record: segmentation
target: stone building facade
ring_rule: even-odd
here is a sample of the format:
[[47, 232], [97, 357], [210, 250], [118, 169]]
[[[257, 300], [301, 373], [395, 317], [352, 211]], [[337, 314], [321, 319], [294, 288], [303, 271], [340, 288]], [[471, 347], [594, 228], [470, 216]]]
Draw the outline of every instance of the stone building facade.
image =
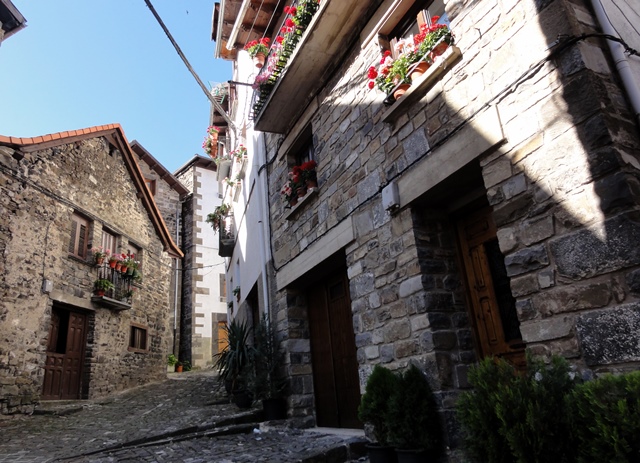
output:
[[227, 322], [227, 307], [225, 269], [225, 260], [218, 255], [219, 242], [211, 227], [206, 221], [207, 215], [222, 203], [216, 166], [212, 159], [199, 156], [195, 156], [176, 171], [175, 175], [187, 189], [188, 193], [184, 198], [181, 209], [182, 219], [181, 229], [184, 254], [182, 278], [182, 301], [180, 325], [180, 354], [195, 367], [200, 368], [210, 367], [215, 361], [214, 357], [220, 350], [220, 343], [225, 341], [222, 325]]
[[[0, 295], [0, 404], [2, 413], [31, 412], [40, 399], [68, 399], [95, 398], [161, 378], [166, 372], [166, 355], [170, 350], [171, 332], [170, 327], [171, 259], [182, 255], [172, 238], [145, 184], [143, 175], [121, 127], [117, 124], [30, 138], [0, 137]], [[143, 279], [133, 281], [110, 269], [109, 265], [97, 266], [91, 249], [106, 242], [114, 244], [112, 251], [135, 253]], [[133, 296], [110, 292], [102, 296], [93, 293], [94, 284], [99, 275], [116, 283], [115, 292], [131, 284]]]
[[[132, 151], [137, 155], [137, 159], [144, 177], [146, 185], [152, 195], [170, 234], [183, 252], [185, 248], [181, 231], [182, 205], [189, 192], [173, 175], [138, 142], [134, 140], [131, 144]], [[179, 353], [179, 337], [180, 315], [182, 308], [182, 259], [173, 258], [172, 262], [170, 290], [170, 297], [171, 317], [170, 322], [172, 329], [171, 350], [177, 357]], [[184, 359], [191, 361], [188, 357]]]
[[[350, 427], [366, 379], [376, 363], [400, 370], [412, 362], [426, 372], [437, 394], [447, 433], [448, 459], [456, 460], [460, 443], [453, 410], [458, 392], [467, 388], [468, 367], [482, 356], [497, 355], [521, 364], [525, 348], [537, 356], [563, 355], [584, 377], [639, 368], [640, 352], [637, 341], [640, 328], [640, 257], [636, 246], [640, 235], [640, 130], [632, 101], [639, 89], [623, 86], [590, 2], [583, 0], [414, 1], [408, 0], [360, 1], [323, 2], [263, 106], [237, 117], [250, 125], [255, 150], [265, 149], [272, 258], [270, 305], [287, 346], [291, 389], [288, 414], [306, 424]], [[433, 67], [396, 102], [367, 87], [367, 70], [378, 64], [392, 32], [415, 15], [414, 7], [447, 20], [456, 40]], [[310, 149], [316, 162], [319, 187], [291, 208], [280, 196], [290, 171]], [[243, 66], [243, 44], [259, 36], [239, 36], [236, 45], [237, 81], [255, 79], [256, 70]], [[222, 47], [229, 37], [220, 12]], [[278, 33], [280, 23], [265, 35]], [[622, 37], [628, 44], [639, 38]]]

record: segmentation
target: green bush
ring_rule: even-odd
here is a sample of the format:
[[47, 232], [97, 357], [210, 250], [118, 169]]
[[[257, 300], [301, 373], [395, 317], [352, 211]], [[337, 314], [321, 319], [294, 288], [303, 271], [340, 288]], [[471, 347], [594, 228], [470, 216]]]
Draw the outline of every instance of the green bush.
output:
[[376, 442], [380, 445], [385, 446], [389, 445], [389, 429], [388, 425], [389, 403], [390, 398], [397, 389], [399, 381], [399, 377], [388, 369], [378, 364], [374, 366], [372, 372], [367, 381], [365, 392], [361, 398], [361, 402], [358, 408], [358, 417], [362, 422], [369, 423], [373, 426], [373, 432]]
[[475, 461], [485, 463], [512, 463], [516, 460], [512, 455], [508, 444], [504, 436], [501, 432], [502, 423], [496, 413], [496, 406], [500, 399], [500, 391], [513, 381], [516, 373], [513, 367], [505, 361], [498, 359], [486, 358], [469, 371], [468, 379], [475, 389], [461, 394], [457, 404], [457, 416], [463, 428], [466, 451]]
[[565, 399], [576, 384], [569, 373], [569, 365], [563, 357], [554, 356], [548, 366], [541, 361], [534, 361], [528, 357], [527, 362], [527, 373], [523, 375], [516, 375], [511, 383], [499, 389], [499, 396], [496, 406], [496, 413], [502, 424], [501, 432], [505, 437], [518, 463], [567, 462], [573, 460], [574, 449], [572, 444], [568, 413]]
[[391, 397], [389, 405], [389, 437], [391, 442], [396, 448], [405, 449], [425, 449], [434, 459], [439, 454], [442, 448], [442, 431], [434, 395], [424, 375], [415, 365], [411, 365], [400, 378], [395, 394]]
[[579, 462], [589, 463], [594, 462], [620, 463], [640, 461], [640, 370], [620, 376], [607, 375], [578, 386], [569, 399], [573, 427], [576, 437]]
[[565, 399], [574, 387], [575, 383], [570, 374], [567, 362], [562, 357], [553, 357], [550, 364], [546, 365], [541, 361], [535, 361], [528, 357], [527, 374], [518, 374], [505, 360], [487, 358], [469, 372], [469, 381], [474, 387], [473, 391], [462, 394], [457, 405], [458, 415], [466, 435], [466, 445], [469, 455], [483, 463], [533, 463], [550, 462], [557, 463], [568, 462], [574, 459], [568, 412]]

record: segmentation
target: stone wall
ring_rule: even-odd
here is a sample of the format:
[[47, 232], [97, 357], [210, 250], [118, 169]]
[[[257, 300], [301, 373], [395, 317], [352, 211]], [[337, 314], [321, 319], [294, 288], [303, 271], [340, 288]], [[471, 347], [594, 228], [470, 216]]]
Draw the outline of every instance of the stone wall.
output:
[[[51, 309], [54, 302], [87, 313], [89, 322], [82, 387], [83, 398], [99, 397], [162, 377], [166, 370], [165, 354], [168, 350], [169, 326], [170, 261], [131, 180], [120, 152], [104, 138], [94, 138], [34, 151], [19, 152], [0, 146], [0, 295], [0, 339], [0, 401], [3, 413], [30, 412], [41, 394]], [[143, 277], [129, 310], [115, 311], [95, 305], [90, 299], [96, 274], [92, 255], [89, 251], [86, 260], [71, 257], [68, 253], [72, 214], [74, 210], [91, 220], [87, 248], [99, 245], [103, 226], [116, 234], [120, 248], [126, 250], [131, 243], [142, 249], [141, 256]], [[128, 350], [131, 322], [148, 328], [148, 351], [143, 353]], [[41, 292], [43, 280], [50, 280], [54, 287], [50, 293]]]
[[[421, 365], [438, 391], [443, 409], [452, 410], [456, 391], [466, 387], [466, 369], [476, 358], [455, 250], [455, 237], [450, 214], [467, 201], [465, 181], [453, 182], [437, 196], [429, 191], [392, 216], [383, 209], [380, 192], [386, 185], [420, 168], [425, 179], [440, 165], [428, 164], [431, 156], [444, 146], [454, 153], [474, 149], [471, 141], [484, 139], [481, 130], [465, 136], [459, 130], [489, 105], [497, 109], [503, 141], [488, 152], [478, 152], [473, 160], [486, 203], [491, 205], [525, 340], [535, 354], [558, 353], [569, 358], [580, 370], [638, 368], [638, 343], [613, 341], [602, 327], [616, 319], [615, 326], [629, 334], [637, 330], [638, 267], [637, 242], [638, 177], [636, 168], [640, 154], [638, 132], [611, 66], [604, 43], [598, 40], [578, 41], [547, 61], [549, 46], [561, 34], [572, 35], [595, 31], [595, 22], [585, 2], [500, 0], [496, 2], [449, 1], [444, 2], [462, 58], [417, 101], [384, 123], [384, 96], [366, 88], [366, 70], [380, 59], [377, 43], [355, 44], [333, 78], [318, 96], [318, 108], [311, 118], [320, 190], [317, 197], [304, 205], [289, 219], [279, 192], [290, 168], [284, 155], [269, 167], [272, 241], [275, 268], [284, 268], [339, 224], [351, 219], [355, 240], [345, 248], [351, 288], [352, 309], [362, 385], [376, 362], [403, 369], [410, 361]], [[274, 294], [274, 303], [282, 313], [279, 324], [288, 330], [291, 374], [299, 377], [292, 403], [295, 415], [308, 416], [314, 407], [305, 380], [310, 375], [304, 301], [291, 287]], [[271, 135], [267, 137], [268, 160], [276, 156], [283, 136]], [[449, 446], [457, 446], [456, 432], [449, 432]], [[454, 429], [451, 411], [447, 413], [448, 428]], [[436, 206], [421, 205], [426, 199]]]

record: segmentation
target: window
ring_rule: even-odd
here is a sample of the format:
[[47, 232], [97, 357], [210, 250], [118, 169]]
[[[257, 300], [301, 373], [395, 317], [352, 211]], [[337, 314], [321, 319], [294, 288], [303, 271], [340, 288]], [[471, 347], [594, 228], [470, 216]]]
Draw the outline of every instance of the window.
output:
[[133, 351], [147, 351], [147, 330], [145, 326], [132, 324], [130, 332], [129, 349]]
[[155, 196], [156, 192], [156, 181], [155, 179], [151, 179], [145, 178], [145, 183], [147, 187], [153, 196]]
[[138, 264], [137, 268], [140, 272], [142, 268], [142, 249], [139, 247], [133, 244], [129, 243], [129, 247], [128, 251], [129, 255], [132, 255], [134, 259]]
[[103, 229], [102, 234], [101, 243], [103, 250], [109, 250], [112, 254], [116, 253], [117, 247], [117, 243], [115, 235]]
[[398, 57], [394, 45], [400, 39], [405, 39], [413, 36], [419, 32], [419, 27], [423, 24], [430, 23], [432, 16], [440, 16], [438, 23], [450, 25], [445, 11], [443, 0], [426, 1], [422, 0], [414, 3], [408, 10], [401, 20], [394, 25], [388, 24], [380, 31], [379, 38], [379, 42], [382, 48], [391, 51], [394, 58]]
[[224, 274], [219, 274], [220, 294], [220, 302], [226, 302], [227, 298], [226, 289], [226, 275]]
[[70, 234], [70, 238], [68, 250], [69, 254], [82, 259], [86, 258], [89, 225], [89, 221], [77, 214], [73, 212]]
[[311, 129], [309, 125], [300, 136], [301, 141], [299, 142], [298, 146], [294, 148], [293, 155], [295, 159], [295, 165], [301, 165], [308, 161], [315, 160], [315, 150], [313, 144], [313, 139]]

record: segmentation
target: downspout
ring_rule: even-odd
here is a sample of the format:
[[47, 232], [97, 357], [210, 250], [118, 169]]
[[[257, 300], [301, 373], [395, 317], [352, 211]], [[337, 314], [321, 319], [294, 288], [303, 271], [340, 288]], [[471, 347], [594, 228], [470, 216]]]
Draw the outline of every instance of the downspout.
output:
[[[629, 60], [624, 51], [624, 46], [617, 42], [607, 40], [614, 62], [622, 81], [623, 85], [630, 100], [634, 116], [640, 126], [640, 89], [637, 82], [634, 79], [633, 72], [629, 64]], [[591, 0], [592, 5], [603, 32], [608, 35], [615, 36], [618, 34], [609, 20], [602, 4], [601, 0]]]
[[[180, 260], [178, 258], [174, 258], [175, 262], [174, 294], [174, 315], [173, 338], [173, 348], [172, 353], [176, 353], [177, 326], [178, 308], [178, 293], [179, 287], [178, 280], [181, 274], [180, 273], [179, 264]], [[176, 244], [180, 243], [179, 242], [179, 229], [181, 225], [180, 207], [178, 205], [176, 208], [176, 217], [177, 221], [176, 226]]]
[[262, 263], [262, 279], [263, 295], [265, 314], [270, 318], [268, 282], [267, 274], [268, 268], [269, 256], [266, 249], [265, 243], [268, 238], [265, 228], [269, 226], [268, 217], [268, 184], [265, 170], [265, 176], [261, 175], [261, 169], [260, 165], [265, 166], [266, 170], [267, 160], [267, 147], [265, 133], [260, 133], [263, 143], [264, 160], [260, 159], [258, 165], [258, 176], [260, 180], [260, 202], [259, 206], [261, 210], [262, 218], [262, 223], [260, 227], [261, 237], [260, 244], [263, 262]]

